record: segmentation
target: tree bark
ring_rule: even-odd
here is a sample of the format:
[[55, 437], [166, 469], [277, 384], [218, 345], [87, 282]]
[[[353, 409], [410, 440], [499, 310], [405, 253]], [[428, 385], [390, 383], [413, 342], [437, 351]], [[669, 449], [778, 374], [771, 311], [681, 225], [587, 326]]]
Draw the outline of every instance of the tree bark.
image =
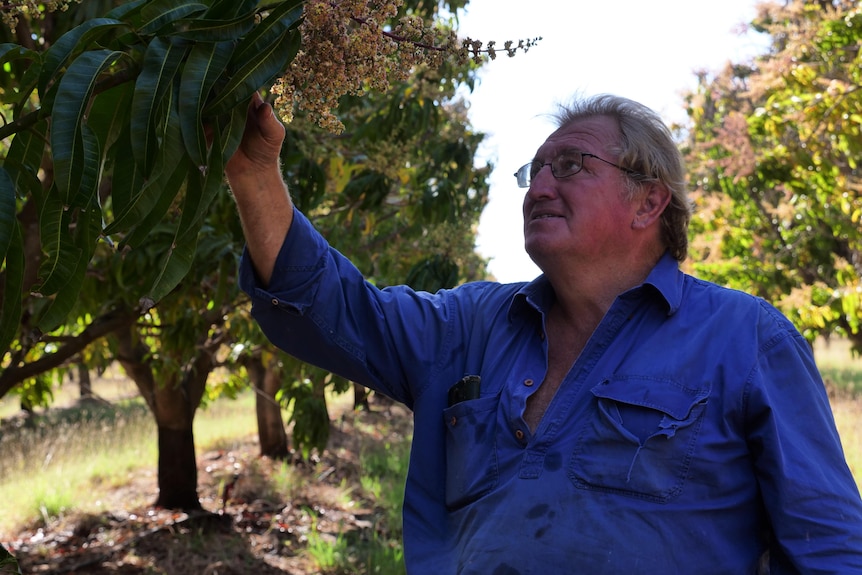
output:
[[58, 367], [76, 354], [81, 352], [86, 346], [100, 338], [117, 331], [121, 331], [134, 323], [139, 315], [135, 310], [112, 310], [96, 319], [81, 333], [62, 344], [55, 352], [43, 355], [37, 360], [17, 365], [9, 365], [0, 375], [0, 399], [4, 396], [20, 382], [54, 368]]
[[281, 387], [281, 379], [277, 359], [274, 357], [265, 365], [260, 353], [249, 357], [243, 362], [256, 392], [255, 396], [260, 452], [261, 456], [277, 459], [287, 459], [290, 455], [287, 435], [285, 429], [280, 405], [276, 399], [276, 395]]
[[[193, 430], [194, 415], [203, 395], [208, 377], [216, 365], [209, 342], [196, 348], [195, 357], [180, 371], [168, 372], [161, 380], [156, 377], [157, 365], [151, 361], [148, 348], [137, 339], [133, 329], [123, 331], [118, 339], [118, 359], [127, 374], [135, 383], [153, 413], [157, 425], [159, 454], [158, 459], [158, 480], [159, 494], [155, 503], [156, 507], [193, 511], [200, 510], [201, 506], [197, 491], [197, 469]], [[212, 346], [217, 346], [217, 341], [211, 340]]]
[[197, 475], [196, 458], [192, 425], [175, 426], [175, 421], [174, 426], [170, 427], [158, 423], [158, 478], [159, 494], [155, 503], [156, 507], [194, 511], [202, 509], [197, 491]]
[[77, 365], [79, 384], [79, 396], [82, 398], [89, 398], [93, 396], [92, 384], [89, 370], [84, 362], [80, 361]]
[[353, 383], [354, 401], [354, 410], [357, 411], [361, 410], [370, 411], [369, 396], [369, 392], [367, 388], [362, 385], [357, 383]]

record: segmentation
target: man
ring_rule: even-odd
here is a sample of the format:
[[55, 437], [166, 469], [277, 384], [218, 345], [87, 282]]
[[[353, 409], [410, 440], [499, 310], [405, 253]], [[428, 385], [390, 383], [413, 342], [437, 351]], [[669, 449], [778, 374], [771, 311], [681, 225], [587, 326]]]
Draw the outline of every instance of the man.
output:
[[649, 573], [741, 574], [746, 573], [862, 573], [862, 502], [844, 458], [827, 399], [807, 343], [779, 312], [762, 300], [686, 276], [677, 267], [686, 256], [689, 213], [681, 157], [658, 115], [630, 100], [605, 95], [573, 103], [559, 115], [559, 126], [515, 177], [527, 189], [523, 205], [525, 246], [544, 274], [530, 283], [475, 282], [431, 295], [400, 286], [380, 290], [365, 282], [355, 266], [333, 249], [292, 206], [277, 163], [284, 129], [259, 98], [252, 104], [243, 143], [225, 170], [247, 235], [248, 251], [241, 269], [241, 283], [252, 297], [254, 315], [273, 342], [292, 354], [404, 402], [414, 413], [414, 439], [404, 504], [405, 558], [410, 574]]

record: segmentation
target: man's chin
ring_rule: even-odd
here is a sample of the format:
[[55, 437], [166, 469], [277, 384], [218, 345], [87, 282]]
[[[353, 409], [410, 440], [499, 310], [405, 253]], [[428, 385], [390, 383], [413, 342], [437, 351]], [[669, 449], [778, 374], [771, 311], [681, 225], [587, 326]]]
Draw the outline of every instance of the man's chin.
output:
[[544, 269], [543, 265], [550, 263], [553, 260], [555, 252], [551, 246], [537, 238], [528, 238], [525, 239], [525, 251], [530, 258], [540, 269]]

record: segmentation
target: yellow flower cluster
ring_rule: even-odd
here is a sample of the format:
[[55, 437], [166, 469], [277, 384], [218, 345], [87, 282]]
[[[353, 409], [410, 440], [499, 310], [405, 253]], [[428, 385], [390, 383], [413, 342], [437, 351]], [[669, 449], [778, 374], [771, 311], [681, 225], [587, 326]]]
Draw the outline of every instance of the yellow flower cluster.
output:
[[[322, 127], [334, 133], [343, 132], [343, 125], [334, 113], [340, 98], [347, 94], [360, 95], [369, 91], [386, 91], [391, 84], [403, 81], [419, 66], [438, 67], [445, 57], [463, 63], [469, 58], [481, 62], [485, 54], [493, 60], [498, 53], [492, 41], [484, 50], [482, 41], [467, 39], [460, 42], [452, 29], [426, 22], [422, 18], [407, 14], [392, 24], [404, 0], [306, 0], [304, 20], [301, 26], [302, 48], [273, 88], [276, 109], [283, 120], [289, 123], [297, 110], [304, 110]], [[518, 50], [526, 51], [540, 39], [506, 43], [504, 49], [510, 57]]]

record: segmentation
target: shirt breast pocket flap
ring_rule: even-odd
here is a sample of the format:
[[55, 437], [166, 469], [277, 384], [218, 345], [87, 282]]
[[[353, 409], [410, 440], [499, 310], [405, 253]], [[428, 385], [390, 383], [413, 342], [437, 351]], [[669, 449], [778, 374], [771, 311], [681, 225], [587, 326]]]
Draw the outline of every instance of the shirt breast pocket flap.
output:
[[499, 403], [499, 394], [485, 397], [460, 402], [444, 410], [443, 414], [446, 431], [446, 503], [450, 510], [460, 508], [477, 499], [488, 492], [496, 485], [497, 477], [496, 423]]
[[628, 375], [608, 378], [592, 389], [595, 409], [590, 412], [579, 432], [569, 471], [570, 478], [580, 488], [612, 491], [663, 502], [677, 495], [682, 489], [690, 464], [710, 390], [708, 383], [694, 388], [666, 378]]

